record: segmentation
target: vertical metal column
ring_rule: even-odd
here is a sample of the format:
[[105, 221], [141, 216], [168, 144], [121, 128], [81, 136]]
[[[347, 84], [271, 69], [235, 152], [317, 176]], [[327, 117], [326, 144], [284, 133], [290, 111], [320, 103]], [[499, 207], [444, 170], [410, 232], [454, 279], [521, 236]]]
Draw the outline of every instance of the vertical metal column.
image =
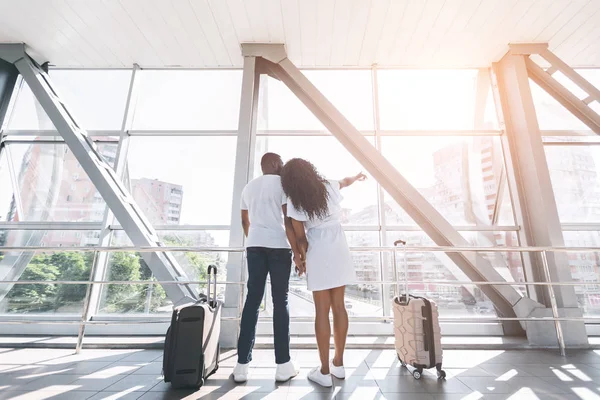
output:
[[[377, 65], [375, 64], [371, 67], [372, 85], [373, 107], [374, 132], [375, 148], [382, 154], [382, 139], [380, 133], [380, 114], [379, 101], [378, 78], [378, 72]], [[384, 190], [377, 181], [378, 222], [380, 227], [379, 234], [379, 239], [381, 246], [387, 246], [387, 228], [385, 214], [385, 197]], [[386, 275], [390, 268], [390, 257], [396, 257], [395, 252], [382, 252], [379, 254], [380, 268], [380, 281], [386, 281]], [[382, 294], [382, 311], [384, 317], [391, 316], [390, 290], [392, 286], [388, 284], [381, 284]], [[396, 279], [395, 274], [393, 279]], [[390, 320], [394, 318], [390, 317]]]
[[14, 95], [19, 73], [17, 69], [13, 64], [0, 59], [0, 141], [1, 141], [5, 126], [5, 117], [10, 114], [9, 111], [13, 103], [14, 105]]
[[[229, 246], [234, 247], [244, 246], [244, 234], [241, 222], [240, 198], [243, 189], [253, 175], [254, 157], [256, 137], [257, 114], [260, 80], [256, 57], [244, 57], [244, 64], [236, 153], [235, 170], [233, 190]], [[238, 317], [241, 313], [241, 307], [243, 303], [243, 285], [227, 285], [225, 296], [225, 302], [222, 313], [223, 317]], [[243, 271], [244, 261], [244, 255], [240, 253], [229, 253], [227, 265], [227, 281], [243, 281], [245, 276]], [[223, 321], [220, 342], [223, 347], [236, 347], [239, 321]]]
[[[118, 179], [123, 180], [127, 164], [127, 158], [129, 143], [129, 136], [128, 132], [132, 124], [139, 85], [139, 66], [135, 65], [132, 71], [122, 122], [120, 137], [117, 149], [114, 168]], [[113, 235], [110, 225], [114, 223], [114, 216], [109, 207], [106, 207], [102, 224], [103, 227], [100, 236], [98, 245], [103, 247], [110, 246]], [[94, 259], [94, 264], [92, 269], [94, 270], [93, 280], [105, 280], [109, 259], [109, 254], [101, 251]], [[88, 319], [98, 311], [103, 287], [102, 285], [92, 285], [89, 306]]]
[[[525, 56], [508, 53], [499, 63], [494, 63], [493, 67], [505, 128], [504, 139], [509, 150], [504, 154], [511, 163], [516, 179], [514, 193], [518, 195], [522, 218], [519, 222], [525, 230], [527, 245], [559, 247], [564, 246], [562, 231], [543, 144], [530, 87]], [[566, 253], [555, 253], [546, 255], [550, 279], [555, 282], [571, 282], [569, 263]], [[566, 316], [581, 316], [573, 286], [561, 286], [556, 292], [556, 302]], [[556, 343], [548, 323], [540, 322], [527, 322], [527, 333], [530, 343], [538, 345], [546, 345]], [[584, 322], [568, 322], [565, 332], [566, 341], [576, 345], [587, 344], [587, 337]], [[546, 281], [543, 255], [537, 255], [534, 259], [532, 278], [536, 281]], [[548, 287], [536, 290], [539, 297], [548, 308], [553, 301]], [[545, 315], [551, 311], [550, 308], [535, 309], [531, 316]]]

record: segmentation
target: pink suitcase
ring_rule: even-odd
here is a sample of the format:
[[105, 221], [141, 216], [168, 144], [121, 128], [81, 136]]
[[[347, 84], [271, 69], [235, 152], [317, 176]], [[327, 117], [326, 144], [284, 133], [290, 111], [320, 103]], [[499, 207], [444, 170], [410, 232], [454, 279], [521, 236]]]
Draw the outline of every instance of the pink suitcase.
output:
[[[395, 346], [397, 354], [402, 366], [406, 367], [410, 366], [415, 369], [412, 372], [414, 379], [420, 379], [424, 369], [436, 368], [438, 379], [444, 379], [446, 374], [442, 367], [441, 332], [439, 322], [439, 315], [437, 305], [432, 301], [425, 298], [406, 294], [395, 297], [393, 303]], [[394, 244], [406, 244], [402, 241], [398, 241]], [[406, 283], [405, 292], [408, 289]]]

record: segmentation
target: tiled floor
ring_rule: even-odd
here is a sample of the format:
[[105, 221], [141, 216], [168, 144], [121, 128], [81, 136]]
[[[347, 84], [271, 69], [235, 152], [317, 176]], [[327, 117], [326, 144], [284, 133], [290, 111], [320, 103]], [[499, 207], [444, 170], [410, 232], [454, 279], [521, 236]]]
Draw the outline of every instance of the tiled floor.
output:
[[400, 367], [393, 350], [349, 350], [346, 355], [347, 380], [335, 380], [334, 389], [325, 389], [306, 381], [306, 373], [318, 363], [316, 350], [295, 350], [292, 357], [301, 369], [301, 375], [288, 382], [278, 385], [274, 380], [274, 359], [272, 350], [255, 350], [248, 383], [237, 386], [230, 377], [236, 358], [233, 351], [223, 353], [220, 370], [197, 392], [171, 390], [161, 379], [162, 353], [156, 350], [84, 350], [79, 356], [68, 350], [46, 349], [0, 349], [0, 399], [125, 399], [224, 399], [275, 399], [355, 399], [359, 400], [380, 399], [449, 399], [600, 399], [600, 350], [570, 351], [565, 359], [553, 351], [446, 350], [444, 354], [444, 367], [448, 374], [447, 381], [438, 381], [432, 371], [416, 382], [407, 370]]

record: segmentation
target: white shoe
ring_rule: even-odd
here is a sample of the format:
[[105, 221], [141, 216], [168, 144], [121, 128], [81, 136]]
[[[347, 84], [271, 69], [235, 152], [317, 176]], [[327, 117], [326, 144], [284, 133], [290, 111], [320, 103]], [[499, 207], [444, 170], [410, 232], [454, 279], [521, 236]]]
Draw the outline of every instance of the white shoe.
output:
[[310, 371], [307, 377], [310, 381], [314, 382], [324, 387], [332, 387], [333, 385], [331, 374], [327, 374], [327, 375], [321, 373], [320, 368], [321, 367], [316, 367]]
[[284, 382], [289, 380], [293, 378], [298, 375], [299, 371], [291, 360], [287, 362], [282, 364], [277, 364], [275, 378], [277, 382]]
[[343, 365], [341, 366], [335, 366], [332, 361], [331, 363], [330, 361], [330, 374], [339, 379], [345, 379], [345, 369]]
[[249, 363], [245, 364], [243, 364], [237, 363], [236, 367], [234, 369], [233, 374], [233, 378], [236, 383], [243, 383], [247, 381], [248, 374], [249, 368]]

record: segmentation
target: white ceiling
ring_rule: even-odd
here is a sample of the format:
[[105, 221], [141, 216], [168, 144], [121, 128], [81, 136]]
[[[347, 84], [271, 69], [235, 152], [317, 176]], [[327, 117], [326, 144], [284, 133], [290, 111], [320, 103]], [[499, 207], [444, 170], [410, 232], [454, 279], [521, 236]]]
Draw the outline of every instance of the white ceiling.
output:
[[128, 67], [135, 63], [145, 67], [183, 66], [188, 67], [238, 67], [242, 65], [239, 42], [284, 42], [289, 56], [297, 65], [305, 67], [382, 66], [446, 68], [445, 67], [485, 67], [505, 54], [509, 42], [548, 41], [551, 49], [572, 66], [600, 66], [600, 0], [102, 0], [0, 0], [0, 42], [24, 42], [55, 65], [78, 67]]

